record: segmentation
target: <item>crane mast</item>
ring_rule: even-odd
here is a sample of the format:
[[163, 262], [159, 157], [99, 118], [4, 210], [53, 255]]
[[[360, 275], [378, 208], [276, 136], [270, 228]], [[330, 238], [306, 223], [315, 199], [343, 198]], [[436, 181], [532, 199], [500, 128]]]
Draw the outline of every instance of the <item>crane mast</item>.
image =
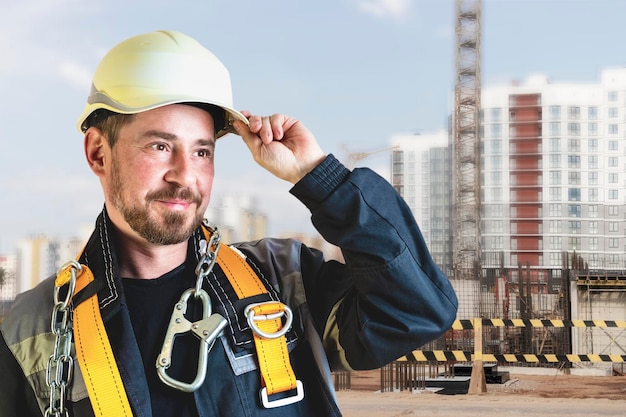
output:
[[[455, 25], [456, 48], [455, 65], [453, 140], [454, 175], [453, 248], [454, 278], [462, 280], [480, 280], [481, 235], [480, 156], [480, 143], [479, 130], [480, 126], [481, 62], [481, 0], [456, 0]], [[475, 314], [475, 310], [466, 314]]]

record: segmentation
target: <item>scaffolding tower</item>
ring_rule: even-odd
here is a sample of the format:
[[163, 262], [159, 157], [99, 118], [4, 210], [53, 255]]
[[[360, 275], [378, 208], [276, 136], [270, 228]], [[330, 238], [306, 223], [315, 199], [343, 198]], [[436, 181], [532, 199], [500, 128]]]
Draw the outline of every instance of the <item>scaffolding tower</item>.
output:
[[479, 127], [480, 123], [481, 65], [481, 0], [456, 0], [455, 24], [456, 46], [455, 62], [456, 74], [454, 92], [453, 146], [454, 150], [454, 207], [453, 220], [454, 224], [453, 249], [454, 276], [461, 297], [458, 318], [477, 317], [481, 315], [480, 300], [481, 255], [480, 209], [480, 148]]

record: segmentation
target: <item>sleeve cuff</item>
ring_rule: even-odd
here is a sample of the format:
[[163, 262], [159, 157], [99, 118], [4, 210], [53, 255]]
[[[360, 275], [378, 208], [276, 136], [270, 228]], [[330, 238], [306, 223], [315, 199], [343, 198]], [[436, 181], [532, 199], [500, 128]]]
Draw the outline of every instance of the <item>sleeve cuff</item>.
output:
[[330, 153], [319, 165], [310, 172], [291, 188], [290, 193], [304, 203], [307, 207], [311, 208], [321, 203], [339, 186], [346, 180], [350, 172], [344, 165]]

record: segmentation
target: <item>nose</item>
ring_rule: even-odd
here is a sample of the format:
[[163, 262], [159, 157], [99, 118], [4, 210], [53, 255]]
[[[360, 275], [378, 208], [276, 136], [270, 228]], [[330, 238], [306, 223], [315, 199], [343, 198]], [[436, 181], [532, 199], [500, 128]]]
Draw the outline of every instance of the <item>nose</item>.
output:
[[166, 173], [164, 178], [167, 182], [174, 183], [182, 187], [189, 187], [196, 183], [196, 175], [193, 164], [191, 160], [191, 156], [187, 155], [182, 152], [173, 152], [173, 154], [170, 167]]

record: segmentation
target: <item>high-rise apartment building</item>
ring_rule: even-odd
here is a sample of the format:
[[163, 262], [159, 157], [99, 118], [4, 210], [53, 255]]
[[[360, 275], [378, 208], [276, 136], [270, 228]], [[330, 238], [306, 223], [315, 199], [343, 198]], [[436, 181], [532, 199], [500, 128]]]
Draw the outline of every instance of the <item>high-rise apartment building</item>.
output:
[[432, 134], [400, 135], [392, 138], [391, 142], [395, 149], [392, 153], [391, 180], [394, 187], [403, 197], [414, 214], [433, 258], [443, 271], [450, 275], [452, 274], [452, 245], [451, 220], [452, 198], [451, 189], [452, 185], [451, 156], [448, 132], [442, 131]]
[[483, 263], [502, 258], [505, 267], [527, 266], [537, 269], [555, 269], [563, 267], [563, 252], [575, 253], [582, 257], [591, 270], [622, 270], [626, 268], [625, 244], [626, 156], [626, 69], [610, 69], [602, 72], [600, 83], [586, 84], [551, 83], [544, 77], [531, 77], [526, 83], [484, 88], [482, 94], [481, 132], [482, 178], [482, 235]]

